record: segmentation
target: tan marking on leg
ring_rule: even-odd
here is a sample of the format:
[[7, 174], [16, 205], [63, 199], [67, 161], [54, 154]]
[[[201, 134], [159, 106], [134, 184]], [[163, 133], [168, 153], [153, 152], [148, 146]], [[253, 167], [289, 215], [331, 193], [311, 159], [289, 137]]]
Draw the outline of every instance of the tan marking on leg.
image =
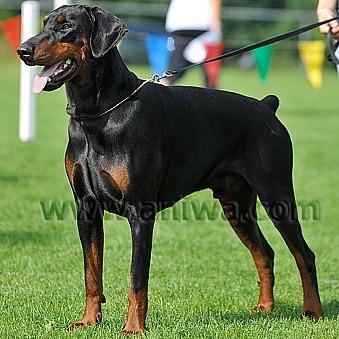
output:
[[144, 333], [146, 329], [145, 324], [146, 315], [148, 306], [147, 291], [146, 289], [137, 292], [136, 293], [131, 286], [128, 293], [128, 302], [129, 300], [127, 319], [126, 323], [124, 327], [124, 332], [127, 333], [139, 334]]
[[102, 272], [102, 263], [101, 265], [102, 255], [99, 249], [95, 243], [92, 243], [89, 249], [88, 260], [86, 272], [86, 303], [85, 310], [83, 316], [81, 320], [70, 325], [69, 329], [72, 330], [76, 329], [80, 327], [86, 327], [96, 325], [101, 323], [102, 319], [101, 304], [105, 302], [105, 297], [103, 293]]
[[296, 260], [301, 276], [302, 280], [303, 294], [304, 301], [303, 306], [304, 315], [309, 318], [315, 319], [315, 320], [319, 319], [323, 317], [323, 311], [322, 307], [316, 287], [312, 281], [311, 276], [303, 257], [299, 252], [295, 252], [295, 256]]
[[237, 228], [232, 225], [233, 228], [237, 234], [240, 239], [245, 245], [249, 250], [252, 256], [254, 262], [257, 269], [259, 281], [259, 296], [257, 305], [253, 309], [253, 311], [258, 312], [272, 311], [274, 307], [273, 286], [273, 267], [269, 264], [269, 260], [268, 260], [263, 256], [261, 251], [256, 247], [263, 246], [257, 243], [255, 248], [245, 235], [240, 232]]
[[259, 296], [257, 305], [253, 309], [254, 312], [265, 312], [272, 311], [274, 308], [273, 285], [272, 278], [272, 273], [273, 269], [265, 258], [263, 257], [261, 253], [254, 249], [250, 249], [254, 262], [258, 272], [259, 282]]
[[238, 236], [241, 241], [249, 250], [252, 256], [254, 262], [257, 269], [259, 280], [259, 296], [257, 305], [251, 310], [257, 312], [263, 312], [272, 311], [274, 308], [273, 283], [273, 268], [271, 264], [269, 259], [264, 256], [263, 244], [261, 243], [259, 234], [257, 234], [255, 238], [258, 240], [255, 243], [249, 239], [247, 235], [238, 227], [238, 221], [234, 219], [233, 211], [228, 206], [227, 202], [223, 201], [222, 206], [226, 216], [230, 224]]
[[97, 318], [99, 313], [101, 318], [101, 303], [103, 299], [102, 272], [102, 268], [101, 266], [102, 254], [98, 252], [100, 251], [96, 244], [92, 243], [89, 250], [91, 252], [88, 256], [88, 264], [86, 274], [86, 307], [84, 317], [88, 319], [90, 323], [91, 322], [99, 323], [102, 320]]

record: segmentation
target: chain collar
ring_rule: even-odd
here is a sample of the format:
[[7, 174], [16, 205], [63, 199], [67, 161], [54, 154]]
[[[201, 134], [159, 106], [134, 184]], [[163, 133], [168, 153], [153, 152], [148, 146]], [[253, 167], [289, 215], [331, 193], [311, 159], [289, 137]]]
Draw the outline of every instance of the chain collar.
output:
[[169, 76], [171, 76], [169, 74], [165, 73], [164, 74], [160, 76], [161, 75], [156, 74], [144, 81], [128, 96], [114, 106], [101, 113], [98, 115], [92, 115], [94, 116], [88, 115], [89, 116], [83, 115], [75, 116], [68, 113], [71, 117], [72, 119], [77, 120], [81, 122], [85, 121], [94, 120], [102, 117], [108, 114], [120, 106], [127, 101], [134, 95], [139, 91], [140, 91], [142, 87], [149, 83], [156, 83], [160, 82], [160, 80]]

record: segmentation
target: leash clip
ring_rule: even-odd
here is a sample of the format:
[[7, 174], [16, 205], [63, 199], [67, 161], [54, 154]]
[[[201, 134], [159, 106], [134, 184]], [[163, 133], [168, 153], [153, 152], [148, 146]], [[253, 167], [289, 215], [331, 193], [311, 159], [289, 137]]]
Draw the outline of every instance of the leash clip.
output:
[[163, 77], [158, 74], [154, 74], [150, 79], [150, 82], [156, 83], [154, 82], [160, 82], [160, 81], [162, 78]]
[[162, 75], [156, 74], [154, 74], [151, 78], [151, 82], [160, 82], [160, 80], [166, 78], [171, 77], [177, 72], [175, 71], [168, 71], [164, 72]]

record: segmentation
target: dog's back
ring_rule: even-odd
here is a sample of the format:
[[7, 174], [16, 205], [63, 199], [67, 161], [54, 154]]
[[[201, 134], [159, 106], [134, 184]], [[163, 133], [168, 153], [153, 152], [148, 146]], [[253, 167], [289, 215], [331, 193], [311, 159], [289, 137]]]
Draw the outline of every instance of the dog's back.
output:
[[[231, 171], [235, 169], [235, 161], [239, 163], [245, 154], [258, 154], [259, 145], [274, 143], [275, 132], [283, 136], [285, 146], [289, 143], [289, 137], [284, 128], [274, 113], [278, 107], [278, 98], [272, 95], [260, 100], [231, 92], [193, 87], [184, 87], [180, 86], [166, 87], [153, 84], [143, 90], [140, 96], [142, 113], [134, 115], [141, 123], [135, 124], [138, 128], [149, 132], [148, 139], [153, 141], [152, 153], [159, 166], [160, 172], [167, 174], [162, 178], [159, 196], [159, 200], [174, 201], [187, 194], [210, 186], [215, 177]], [[143, 109], [144, 105], [148, 105], [152, 102], [152, 111]]]

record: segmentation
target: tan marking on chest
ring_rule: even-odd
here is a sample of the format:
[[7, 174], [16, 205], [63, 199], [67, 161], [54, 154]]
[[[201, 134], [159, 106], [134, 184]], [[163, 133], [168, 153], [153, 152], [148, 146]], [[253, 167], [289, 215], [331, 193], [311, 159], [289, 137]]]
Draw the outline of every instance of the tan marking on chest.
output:
[[108, 170], [103, 170], [104, 174], [105, 173], [113, 187], [123, 193], [127, 193], [128, 192], [129, 182], [129, 175], [127, 166], [124, 162], [120, 162], [112, 167]]
[[70, 182], [71, 183], [73, 184], [73, 173], [75, 162], [72, 156], [68, 154], [68, 155], [65, 156], [65, 167], [68, 179]]

